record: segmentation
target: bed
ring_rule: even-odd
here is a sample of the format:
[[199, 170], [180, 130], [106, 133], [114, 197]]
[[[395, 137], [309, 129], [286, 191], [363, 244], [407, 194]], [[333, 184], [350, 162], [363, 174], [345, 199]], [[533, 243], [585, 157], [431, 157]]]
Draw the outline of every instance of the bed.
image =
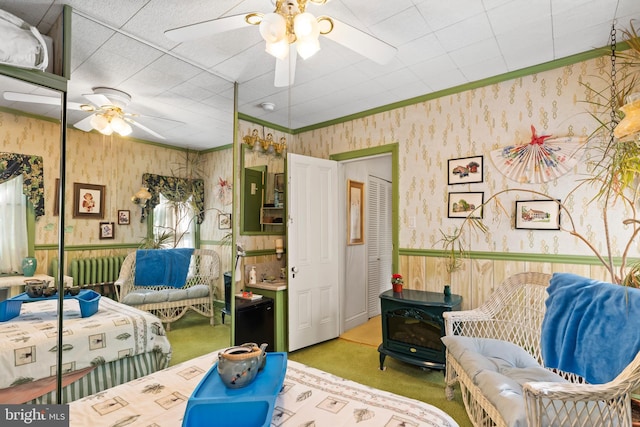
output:
[[[454, 427], [458, 425], [451, 417], [439, 409], [428, 404], [340, 378], [289, 359], [283, 388], [276, 401], [271, 426], [327, 426], [336, 427], [357, 425], [364, 427], [410, 427], [426, 426]], [[217, 352], [212, 352], [147, 376], [71, 403], [69, 407], [70, 427], [123, 425], [134, 426], [176, 427], [181, 425], [187, 402], [193, 390], [217, 359]]]
[[[63, 378], [62, 402], [65, 403], [135, 379], [167, 367], [171, 357], [171, 346], [159, 319], [151, 314], [106, 298], [100, 298], [97, 312], [89, 317], [81, 317], [79, 301], [75, 299], [64, 299], [62, 360]], [[0, 403], [56, 403], [56, 382], [58, 337], [57, 298], [33, 302], [23, 303], [18, 317], [0, 323], [0, 369], [3, 374], [0, 378]]]

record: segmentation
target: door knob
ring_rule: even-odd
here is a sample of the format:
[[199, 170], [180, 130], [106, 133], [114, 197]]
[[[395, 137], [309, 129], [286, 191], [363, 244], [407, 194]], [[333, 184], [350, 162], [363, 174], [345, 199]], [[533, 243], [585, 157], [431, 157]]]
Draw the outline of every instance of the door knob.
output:
[[298, 273], [298, 268], [294, 266], [294, 267], [291, 268], [292, 276], [292, 278], [295, 278], [295, 274]]

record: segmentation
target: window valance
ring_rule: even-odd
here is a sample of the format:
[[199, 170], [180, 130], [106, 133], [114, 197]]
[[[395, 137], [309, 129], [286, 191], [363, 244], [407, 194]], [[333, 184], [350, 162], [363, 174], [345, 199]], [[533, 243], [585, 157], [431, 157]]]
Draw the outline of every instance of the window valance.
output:
[[23, 193], [33, 205], [36, 218], [43, 216], [45, 212], [44, 203], [44, 187], [43, 164], [43, 158], [40, 156], [27, 155], [14, 153], [0, 152], [0, 183], [3, 183], [21, 174], [23, 175]]
[[142, 208], [142, 221], [159, 203], [159, 194], [174, 202], [185, 202], [192, 196], [198, 224], [202, 223], [205, 215], [204, 202], [204, 181], [201, 179], [191, 179], [145, 173], [142, 178], [143, 186], [147, 187], [152, 196]]

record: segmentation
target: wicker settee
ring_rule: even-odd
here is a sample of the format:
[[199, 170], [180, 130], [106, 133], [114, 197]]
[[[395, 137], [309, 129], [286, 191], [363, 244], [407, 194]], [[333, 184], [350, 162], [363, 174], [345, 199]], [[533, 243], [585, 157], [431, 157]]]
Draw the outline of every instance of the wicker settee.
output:
[[220, 262], [218, 254], [214, 250], [206, 249], [194, 249], [190, 257], [190, 261], [185, 283], [179, 287], [167, 286], [162, 284], [153, 286], [139, 286], [135, 284], [136, 272], [136, 251], [128, 254], [122, 265], [118, 279], [114, 284], [117, 298], [119, 302], [153, 313], [166, 325], [166, 330], [170, 330], [170, 323], [180, 319], [187, 311], [192, 310], [210, 319], [210, 324], [214, 326], [214, 301], [216, 289], [216, 283], [220, 274]]
[[[541, 332], [546, 309], [547, 287], [552, 276], [540, 273], [520, 273], [509, 278], [479, 307], [472, 310], [444, 313], [446, 334], [443, 340], [446, 344], [449, 336], [458, 345], [469, 337], [477, 337], [481, 345], [474, 344], [476, 348], [467, 351], [456, 349], [451, 341], [447, 344], [446, 359], [446, 396], [450, 401], [454, 396], [453, 385], [459, 383], [465, 408], [472, 423], [475, 427], [504, 426], [631, 426], [630, 393], [640, 387], [640, 353], [611, 381], [601, 384], [589, 384], [580, 376], [555, 369], [545, 369], [541, 349]], [[507, 407], [495, 402], [495, 394], [490, 395], [486, 386], [486, 375], [499, 375], [484, 368], [494, 364], [504, 364], [510, 357], [504, 345], [516, 346], [522, 353], [513, 358], [515, 366], [499, 371], [507, 376], [514, 371], [524, 371], [529, 376], [529, 380], [522, 380], [521, 376], [517, 385], [506, 377], [496, 386], [497, 393], [508, 402]], [[472, 364], [470, 356], [480, 347], [480, 352], [492, 353], [491, 363]], [[520, 406], [520, 421], [514, 422], [513, 412]], [[611, 351], [616, 351], [616, 335], [610, 338]], [[532, 360], [528, 365], [525, 359]], [[534, 367], [531, 363], [540, 364]]]

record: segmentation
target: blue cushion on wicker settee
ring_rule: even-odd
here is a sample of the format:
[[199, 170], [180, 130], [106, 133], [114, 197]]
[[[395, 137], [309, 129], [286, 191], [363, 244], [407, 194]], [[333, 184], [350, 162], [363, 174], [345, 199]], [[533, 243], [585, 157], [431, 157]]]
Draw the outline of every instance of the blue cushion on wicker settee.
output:
[[442, 340], [451, 354], [460, 364], [471, 379], [481, 390], [484, 396], [493, 404], [503, 417], [507, 425], [511, 427], [527, 427], [522, 388], [524, 383], [532, 381], [559, 382], [567, 382], [563, 378], [540, 366], [532, 356], [522, 348], [510, 342], [493, 339], [458, 336], [445, 336]]
[[195, 285], [188, 288], [187, 290], [188, 298], [198, 298], [205, 297], [209, 295], [209, 288], [208, 286], [203, 284], [198, 284], [200, 285]]
[[186, 289], [173, 289], [157, 290], [139, 289], [128, 294], [123, 298], [122, 303], [129, 305], [134, 305], [158, 303], [170, 301], [179, 301], [185, 299], [206, 297], [209, 293], [209, 287], [205, 285], [195, 285]]

